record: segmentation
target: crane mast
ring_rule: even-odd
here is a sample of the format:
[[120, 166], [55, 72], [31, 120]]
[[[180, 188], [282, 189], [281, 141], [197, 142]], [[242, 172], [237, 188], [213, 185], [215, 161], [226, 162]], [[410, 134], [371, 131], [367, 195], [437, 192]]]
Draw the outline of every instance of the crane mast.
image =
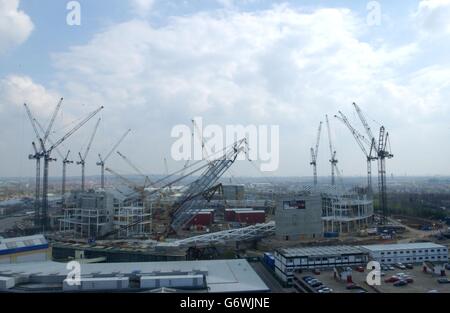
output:
[[[372, 156], [372, 143], [368, 140], [355, 129], [350, 123], [347, 117], [340, 111], [338, 111], [340, 116], [336, 115], [334, 116], [343, 123], [349, 129], [356, 141], [361, 150], [364, 154], [366, 158], [367, 166], [367, 184], [368, 192], [372, 195], [372, 182], [371, 165], [372, 161], [378, 158]], [[370, 153], [367, 150], [365, 144], [371, 147]]]
[[389, 159], [393, 158], [393, 154], [388, 150], [389, 137], [389, 133], [385, 131], [384, 125], [380, 129], [378, 145], [378, 155], [379, 177], [379, 195], [380, 207], [382, 214], [382, 223], [385, 224], [387, 223], [388, 209], [387, 203], [386, 172], [386, 167], [385, 162], [387, 157]]
[[84, 154], [85, 155], [81, 155], [80, 151], [78, 154], [81, 161], [77, 161], [77, 165], [81, 165], [81, 191], [85, 191], [85, 162], [90, 150], [92, 143], [97, 131], [101, 118], [99, 118], [95, 126], [92, 134], [90, 138]]
[[106, 156], [105, 158], [102, 158], [101, 154], [98, 154], [99, 158], [99, 162], [96, 163], [96, 165], [101, 167], [101, 188], [104, 189], [105, 185], [104, 170], [105, 172], [105, 163], [111, 155], [113, 152], [120, 144], [125, 138], [131, 130], [132, 129], [128, 129], [124, 134], [113, 147]]
[[331, 185], [335, 185], [335, 169], [338, 162], [337, 158], [336, 157], [336, 152], [333, 148], [330, 126], [329, 122], [328, 115], [326, 115], [326, 120], [328, 135], [329, 142], [329, 146], [331, 158], [329, 161], [331, 165]]
[[42, 199], [42, 206], [41, 225], [44, 232], [48, 227], [48, 181], [49, 163], [52, 161], [56, 161], [56, 159], [51, 158], [51, 152], [59, 146], [63, 142], [72, 135], [95, 115], [101, 110], [103, 109], [103, 106], [96, 110], [91, 113], [85, 118], [75, 126], [55, 143], [53, 143], [49, 149], [45, 148], [43, 139], [40, 139], [41, 146], [42, 150], [40, 153], [44, 160], [43, 186]]
[[316, 142], [315, 148], [311, 148], [311, 160], [310, 165], [314, 166], [313, 167], [314, 186], [317, 186], [317, 160], [318, 152], [320, 141], [321, 132], [322, 126], [322, 120], [319, 125]]

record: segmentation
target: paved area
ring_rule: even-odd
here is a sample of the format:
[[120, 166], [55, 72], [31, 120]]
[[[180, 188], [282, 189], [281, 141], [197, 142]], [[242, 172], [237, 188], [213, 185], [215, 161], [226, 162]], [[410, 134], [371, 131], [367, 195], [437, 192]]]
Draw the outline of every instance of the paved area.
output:
[[[440, 276], [435, 276], [429, 273], [422, 272], [422, 267], [417, 264], [413, 270], [405, 270], [397, 269], [385, 272], [385, 276], [383, 276], [381, 286], [376, 287], [377, 290], [382, 293], [427, 293], [432, 290], [435, 290], [440, 293], [450, 293], [450, 284], [440, 284], [436, 281]], [[322, 274], [315, 277], [320, 280], [326, 285], [333, 289], [335, 293], [350, 293], [355, 291], [345, 289], [347, 284], [345, 281], [335, 280], [332, 271], [327, 271], [320, 273]], [[414, 282], [402, 287], [395, 287], [393, 283], [384, 283], [385, 279], [397, 274], [398, 273], [404, 273], [411, 276], [414, 280]], [[352, 276], [353, 282], [367, 290], [370, 294], [376, 292], [374, 289], [367, 285], [366, 280], [368, 272], [367, 270], [363, 273], [353, 271]], [[311, 276], [315, 276], [308, 273], [303, 273], [302, 276], [310, 275]], [[447, 278], [450, 274], [449, 271], [447, 271]]]
[[256, 272], [258, 275], [263, 281], [270, 289], [272, 293], [286, 293], [293, 292], [295, 291], [291, 288], [284, 288], [273, 275], [273, 274], [269, 272], [267, 268], [260, 262], [250, 262], [250, 264]]

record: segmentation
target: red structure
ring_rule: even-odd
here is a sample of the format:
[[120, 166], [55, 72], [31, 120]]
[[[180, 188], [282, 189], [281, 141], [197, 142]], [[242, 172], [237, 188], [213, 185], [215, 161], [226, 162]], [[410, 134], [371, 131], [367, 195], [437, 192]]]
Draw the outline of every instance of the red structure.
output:
[[235, 221], [241, 223], [248, 224], [252, 224], [265, 223], [265, 213], [266, 212], [262, 211], [252, 210], [254, 211], [236, 211], [234, 215], [235, 215]]
[[197, 225], [206, 226], [210, 226], [214, 221], [214, 216], [213, 212], [207, 211], [203, 211], [205, 212], [200, 212], [196, 214], [194, 218], [190, 221], [189, 225], [191, 226], [192, 225], [199, 226]]

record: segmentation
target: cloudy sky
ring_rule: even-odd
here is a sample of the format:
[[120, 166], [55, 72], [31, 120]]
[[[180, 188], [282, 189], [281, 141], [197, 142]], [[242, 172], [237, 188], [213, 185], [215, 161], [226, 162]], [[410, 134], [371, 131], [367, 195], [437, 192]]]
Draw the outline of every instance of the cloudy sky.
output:
[[[81, 26], [67, 25], [67, 0], [0, 0], [0, 176], [33, 176], [35, 164], [26, 157], [32, 150], [33, 132], [22, 105], [26, 101], [39, 121], [46, 124], [60, 96], [66, 98], [55, 125], [54, 138], [60, 137], [82, 116], [103, 104], [102, 120], [88, 160], [87, 174], [99, 174], [95, 164], [97, 154], [106, 152], [127, 128], [133, 131], [119, 149], [146, 172], [164, 173], [164, 157], [168, 158], [169, 170], [177, 170], [182, 164], [171, 160], [170, 149], [175, 139], [170, 137], [172, 126], [179, 124], [190, 124], [191, 117], [202, 116], [205, 124], [226, 125], [280, 125], [280, 169], [269, 175], [292, 176], [311, 176], [309, 148], [314, 144], [319, 121], [327, 114], [331, 117], [332, 135], [343, 175], [365, 175], [365, 160], [349, 131], [332, 116], [340, 110], [345, 113], [353, 125], [363, 131], [351, 104], [357, 101], [375, 131], [383, 124], [390, 133], [393, 159], [388, 161], [388, 172], [397, 175], [450, 175], [450, 0], [394, 1], [347, 1], [185, 0], [111, 0], [81, 1]], [[74, 154], [85, 148], [95, 122], [94, 120], [60, 147], [63, 152], [70, 148]], [[319, 154], [319, 175], [330, 175], [328, 139], [324, 128]], [[261, 175], [247, 162], [240, 162], [233, 169], [233, 175]], [[131, 172], [115, 154], [108, 165], [122, 172]], [[59, 175], [61, 164], [52, 164], [51, 175]], [[77, 176], [79, 169], [72, 165], [68, 174]], [[377, 3], [382, 15], [377, 23]]]

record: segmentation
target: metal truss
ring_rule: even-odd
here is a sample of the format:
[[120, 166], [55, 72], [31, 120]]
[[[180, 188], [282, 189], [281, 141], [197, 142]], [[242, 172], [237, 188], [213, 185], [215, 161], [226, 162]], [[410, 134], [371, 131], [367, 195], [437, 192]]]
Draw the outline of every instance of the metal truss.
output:
[[273, 221], [263, 224], [258, 224], [242, 228], [228, 230], [211, 233], [174, 241], [169, 243], [159, 244], [161, 246], [180, 247], [204, 247], [213, 245], [217, 245], [235, 242], [253, 240], [273, 235], [275, 232], [275, 222]]

